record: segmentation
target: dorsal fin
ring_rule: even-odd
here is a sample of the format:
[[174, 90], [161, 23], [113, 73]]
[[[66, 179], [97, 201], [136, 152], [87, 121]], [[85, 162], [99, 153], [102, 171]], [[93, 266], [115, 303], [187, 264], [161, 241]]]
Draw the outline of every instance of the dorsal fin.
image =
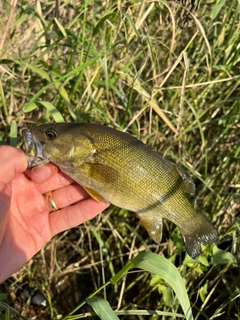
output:
[[191, 195], [195, 195], [195, 185], [193, 180], [189, 173], [187, 172], [179, 166], [175, 164], [174, 165], [174, 166], [177, 171], [181, 177], [183, 181], [181, 187], [182, 185], [182, 189], [187, 193]]

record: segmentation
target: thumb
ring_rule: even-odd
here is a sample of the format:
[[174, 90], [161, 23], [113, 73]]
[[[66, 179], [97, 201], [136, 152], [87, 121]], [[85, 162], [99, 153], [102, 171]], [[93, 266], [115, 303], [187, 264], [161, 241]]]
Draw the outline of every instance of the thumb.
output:
[[20, 173], [25, 171], [27, 168], [27, 157], [23, 151], [10, 146], [0, 146], [0, 192], [4, 189], [5, 185], [11, 182], [14, 177], [16, 173]]

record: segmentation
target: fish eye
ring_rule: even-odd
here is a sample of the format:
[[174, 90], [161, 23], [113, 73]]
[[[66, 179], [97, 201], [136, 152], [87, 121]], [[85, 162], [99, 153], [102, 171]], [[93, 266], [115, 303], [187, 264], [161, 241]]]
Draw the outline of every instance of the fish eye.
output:
[[45, 134], [48, 139], [51, 140], [55, 139], [57, 136], [57, 134], [54, 130], [50, 129], [48, 130], [47, 130]]

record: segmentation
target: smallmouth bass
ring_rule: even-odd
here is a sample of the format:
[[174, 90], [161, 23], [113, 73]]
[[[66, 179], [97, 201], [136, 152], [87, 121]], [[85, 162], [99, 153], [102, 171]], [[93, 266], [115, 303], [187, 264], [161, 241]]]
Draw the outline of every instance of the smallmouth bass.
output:
[[100, 202], [107, 201], [119, 207], [135, 212], [153, 240], [159, 244], [162, 236], [162, 219], [166, 218], [178, 226], [183, 237], [187, 252], [192, 258], [196, 258], [201, 252], [201, 244], [205, 245], [218, 241], [218, 233], [211, 223], [200, 213], [195, 210], [187, 198], [186, 193], [195, 195], [195, 185], [190, 175], [177, 165], [169, 161], [129, 134], [99, 124], [69, 123], [52, 123], [40, 125], [32, 129], [23, 130], [24, 143], [28, 158], [28, 166], [33, 167], [50, 161], [61, 169], [60, 170], [84, 187], [91, 197]]

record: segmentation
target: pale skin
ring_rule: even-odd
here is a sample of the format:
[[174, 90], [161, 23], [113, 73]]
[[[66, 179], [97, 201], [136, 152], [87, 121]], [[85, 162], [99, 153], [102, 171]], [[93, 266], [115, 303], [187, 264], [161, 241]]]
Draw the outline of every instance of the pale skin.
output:
[[[76, 184], [68, 177], [59, 171], [57, 167], [50, 163], [31, 169], [27, 169], [27, 158], [24, 152], [18, 149], [8, 146], [0, 146], [0, 271], [0, 283], [17, 271], [55, 235], [60, 232], [83, 223], [91, 219], [104, 210], [110, 204], [101, 204], [89, 197], [82, 187]], [[43, 194], [49, 191], [53, 191], [53, 198], [60, 210], [55, 212], [50, 212]]]

